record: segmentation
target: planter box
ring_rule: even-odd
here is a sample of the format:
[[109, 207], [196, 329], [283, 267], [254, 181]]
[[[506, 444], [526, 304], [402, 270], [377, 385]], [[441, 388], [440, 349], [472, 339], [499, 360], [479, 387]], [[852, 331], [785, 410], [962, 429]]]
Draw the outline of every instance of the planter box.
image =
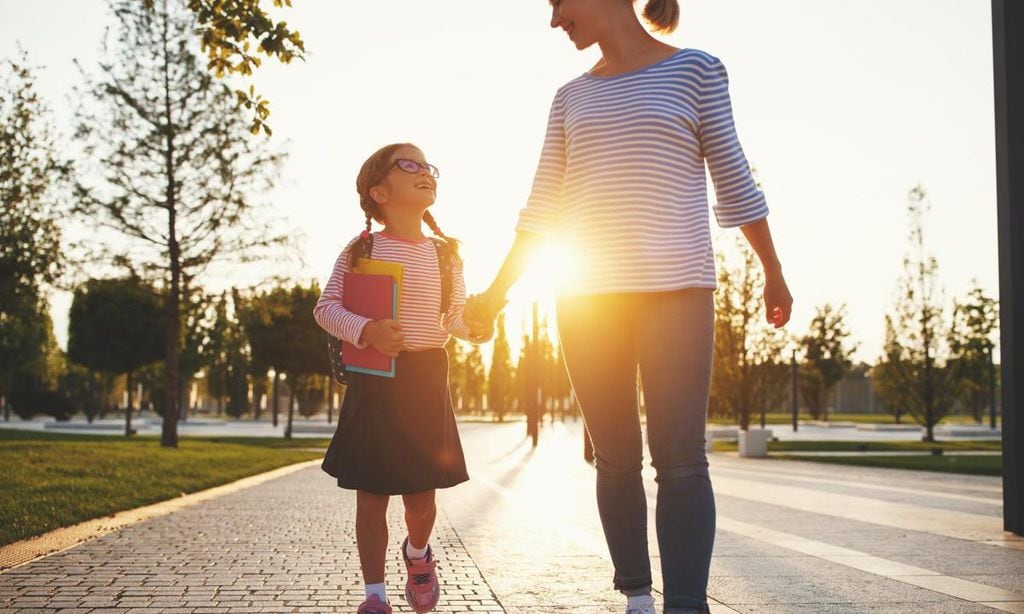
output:
[[715, 440], [736, 441], [738, 436], [738, 429], [735, 427], [728, 427], [714, 426], [706, 429], [705, 438], [705, 449], [706, 453], [713, 453], [713, 443]]
[[738, 440], [739, 444], [739, 453], [740, 457], [758, 458], [767, 456], [767, 444], [772, 438], [772, 431], [769, 429], [749, 429], [746, 431], [740, 431]]

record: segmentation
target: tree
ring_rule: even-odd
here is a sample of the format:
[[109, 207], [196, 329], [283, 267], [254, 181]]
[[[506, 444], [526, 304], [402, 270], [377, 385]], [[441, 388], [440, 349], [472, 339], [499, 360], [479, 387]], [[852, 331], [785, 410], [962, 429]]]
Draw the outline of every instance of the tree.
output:
[[[219, 78], [228, 75], [250, 76], [263, 63], [257, 52], [287, 64], [296, 58], [302, 59], [305, 48], [298, 32], [290, 29], [285, 21], [276, 21], [262, 8], [260, 0], [234, 0], [230, 1], [204, 0], [187, 0], [186, 7], [194, 13], [202, 51], [207, 54], [207, 68]], [[254, 135], [262, 128], [268, 136], [272, 133], [265, 121], [269, 115], [269, 103], [250, 86], [248, 92], [237, 90], [238, 103], [253, 112], [251, 130]], [[291, 0], [272, 0], [274, 8], [291, 7]], [[157, 7], [157, 0], [143, 0], [145, 7], [152, 11]], [[251, 51], [253, 42], [257, 43], [256, 52]]]
[[240, 297], [237, 290], [233, 290], [230, 305], [226, 291], [216, 300], [210, 325], [204, 328], [205, 334], [201, 351], [206, 375], [208, 392], [216, 401], [218, 416], [225, 408], [224, 400], [227, 400], [227, 413], [233, 417], [238, 418], [247, 410], [248, 398], [248, 376], [249, 366], [248, 345], [238, 315]]
[[279, 324], [285, 335], [286, 344], [281, 348], [284, 354], [284, 361], [280, 364], [287, 375], [290, 393], [288, 421], [284, 437], [291, 438], [296, 394], [308, 394], [307, 400], [318, 395], [322, 397], [322, 378], [331, 373], [328, 357], [321, 351], [310, 351], [310, 348], [321, 348], [324, 343], [324, 334], [311, 315], [321, 293], [318, 283], [314, 282], [309, 286], [296, 285], [288, 292], [286, 316]]
[[222, 294], [215, 304], [213, 322], [208, 331], [203, 351], [208, 394], [216, 401], [218, 417], [223, 409], [223, 402], [228, 393], [228, 383], [229, 375], [227, 346], [230, 342], [228, 332], [231, 325], [227, 313], [227, 299], [226, 294]]
[[43, 345], [46, 335], [45, 328], [37, 318], [43, 300], [43, 286], [56, 282], [62, 272], [61, 235], [57, 221], [58, 207], [57, 185], [61, 182], [67, 167], [58, 161], [47, 118], [47, 111], [35, 91], [34, 78], [26, 56], [23, 52], [19, 61], [0, 61], [0, 396], [7, 394], [16, 374], [31, 375], [29, 367], [47, 353]]
[[483, 398], [486, 387], [486, 376], [480, 346], [473, 343], [466, 355], [464, 365], [464, 392], [466, 405], [465, 410], [473, 412], [479, 412], [483, 410]]
[[720, 253], [718, 257], [718, 290], [715, 294], [715, 333], [711, 398], [716, 407], [735, 417], [741, 429], [746, 430], [753, 414], [777, 403], [784, 397], [788, 371], [780, 357], [786, 340], [781, 331], [766, 324], [763, 312], [763, 274], [752, 250], [738, 239], [735, 244], [741, 260], [733, 268]]
[[465, 385], [466, 380], [465, 375], [465, 352], [460, 341], [454, 337], [450, 337], [445, 346], [448, 356], [449, 364], [448, 368], [449, 374], [449, 384], [451, 399], [455, 412], [462, 412], [466, 404]]
[[552, 390], [551, 395], [556, 399], [560, 413], [560, 417], [564, 421], [567, 412], [574, 410], [571, 398], [572, 392], [572, 388], [561, 346], [559, 343], [556, 349], [556, 354], [551, 365], [551, 380], [550, 385]]
[[550, 332], [550, 326], [548, 318], [544, 316], [538, 324], [538, 338], [535, 348], [538, 364], [538, 383], [541, 391], [540, 398], [540, 404], [538, 408], [538, 420], [542, 421], [545, 410], [551, 410], [551, 419], [554, 419], [555, 406], [558, 400], [557, 367], [557, 353]]
[[[179, 354], [179, 395], [176, 413], [181, 420], [187, 419], [191, 385], [195, 376], [207, 366], [209, 352], [206, 347], [214, 324], [212, 316], [214, 297], [195, 285], [188, 277], [183, 277], [180, 309], [182, 347]], [[164, 383], [151, 387], [166, 392]], [[163, 400], [156, 404], [162, 408]], [[166, 379], [166, 373], [162, 371], [161, 375]], [[160, 414], [165, 415], [161, 408]]]
[[237, 289], [232, 289], [232, 295], [233, 313], [229, 325], [225, 347], [227, 367], [227, 392], [228, 398], [227, 411], [232, 417], [240, 418], [248, 408], [249, 374], [251, 370], [249, 349], [244, 329], [237, 315], [241, 299]]
[[0, 313], [7, 313], [11, 305], [24, 298], [34, 301], [41, 284], [55, 283], [60, 274], [62, 266], [56, 187], [67, 168], [57, 160], [45, 108], [34, 90], [34, 78], [23, 53], [20, 62], [6, 60], [0, 63], [3, 79], [0, 91], [0, 230]]
[[918, 185], [909, 192], [907, 209], [910, 225], [909, 238], [910, 246], [903, 260], [903, 272], [898, 282], [893, 313], [885, 316], [885, 338], [884, 355], [874, 370], [874, 383], [889, 407], [908, 413], [926, 429], [925, 441], [934, 441], [934, 426], [950, 412], [956, 400], [963, 365], [949, 359], [948, 340], [950, 336], [950, 327], [945, 318], [942, 294], [937, 281], [938, 261], [926, 251], [924, 236], [924, 221], [929, 208], [924, 188]]
[[510, 407], [513, 396], [513, 377], [510, 350], [505, 323], [505, 316], [503, 312], [498, 318], [496, 335], [494, 341], [491, 365], [487, 382], [488, 409], [496, 416], [498, 422], [502, 422]]
[[883, 402], [885, 406], [894, 417], [897, 424], [901, 423], [903, 415], [908, 412], [908, 407], [911, 402], [911, 395], [909, 390], [905, 388], [906, 382], [906, 373], [910, 371], [910, 366], [904, 364], [907, 360], [902, 347], [896, 341], [896, 332], [892, 314], [886, 314], [884, 318], [885, 342], [883, 348], [883, 354], [871, 370], [871, 385]]
[[[288, 241], [262, 213], [265, 208], [255, 196], [269, 188], [282, 156], [251, 139], [228, 86], [214, 82], [210, 74], [201, 68], [192, 49], [192, 37], [197, 25], [196, 15], [173, 0], [154, 0], [151, 10], [135, 0], [119, 0], [111, 4], [118, 21], [117, 37], [104, 42], [105, 59], [100, 65], [100, 77], [89, 78], [78, 109], [76, 137], [82, 142], [84, 158], [96, 166], [81, 176], [98, 178], [94, 183], [76, 182], [76, 211], [99, 228], [113, 233], [119, 240], [102, 242], [100, 260], [111, 262], [160, 280], [166, 288], [166, 407], [179, 408], [183, 280], [195, 280], [213, 265], [258, 260]], [[177, 446], [177, 411], [166, 411], [160, 444]]]
[[38, 413], [55, 416], [58, 420], [68, 420], [75, 409], [73, 404], [59, 389], [59, 382], [67, 371], [66, 358], [58, 346], [54, 335], [47, 300], [39, 298], [33, 305], [23, 311], [19, 309], [12, 313], [8, 323], [22, 329], [13, 336], [23, 345], [5, 348], [16, 351], [12, 356], [0, 356], [0, 362], [11, 361], [15, 366], [11, 371], [8, 405], [21, 417], [27, 419]]
[[959, 364], [962, 376], [957, 397], [961, 404], [968, 409], [977, 422], [983, 422], [985, 408], [991, 401], [990, 379], [992, 366], [991, 361], [995, 343], [994, 337], [999, 327], [998, 301], [986, 295], [977, 280], [973, 280], [973, 286], [964, 301], [954, 301], [952, 324], [948, 341], [953, 361]]
[[251, 408], [253, 420], [259, 420], [263, 400], [267, 392], [267, 381], [269, 365], [266, 361], [265, 351], [258, 351], [253, 347], [263, 340], [254, 340], [254, 331], [250, 329], [250, 325], [257, 325], [255, 321], [259, 316], [253, 306], [252, 300], [237, 289], [232, 289], [232, 297], [240, 336], [244, 341], [242, 349], [246, 359], [246, 381], [252, 383], [252, 399]]
[[278, 397], [280, 377], [282, 373], [280, 360], [284, 353], [278, 347], [284, 343], [279, 328], [274, 327], [275, 321], [284, 317], [287, 308], [284, 303], [281, 289], [276, 288], [269, 291], [259, 293], [244, 299], [239, 308], [239, 318], [246, 333], [252, 365], [259, 365], [265, 376], [272, 368], [274, 372], [270, 403], [271, 407], [272, 425], [276, 427], [278, 422]]
[[165, 354], [164, 339], [161, 333], [165, 316], [162, 299], [153, 287], [135, 277], [123, 279], [97, 279], [89, 281], [75, 291], [70, 312], [68, 348], [69, 359], [90, 369], [126, 375], [128, 402], [126, 413], [126, 435], [132, 435], [131, 414], [133, 407], [133, 373], [143, 366], [158, 361]]
[[[49, 317], [46, 301], [40, 297], [24, 295], [15, 304], [9, 300], [4, 312], [0, 313], [0, 373], [3, 377], [1, 390], [6, 400], [4, 404], [4, 419], [8, 420], [11, 407], [15, 404], [9, 399], [16, 386], [22, 390], [38, 388], [42, 369], [46, 363]], [[24, 406], [17, 412], [24, 417], [32, 416], [36, 409]]]
[[515, 367], [514, 388], [516, 409], [527, 417], [528, 429], [528, 434], [532, 436], [533, 432], [529, 417], [536, 395], [536, 390], [532, 388], [533, 383], [532, 368], [533, 355], [531, 347], [531, 338], [524, 328], [521, 337], [520, 351]]
[[839, 383], [852, 364], [850, 356], [855, 347], [846, 347], [845, 343], [850, 334], [845, 324], [845, 304], [836, 309], [829, 304], [817, 308], [807, 333], [799, 342], [804, 354], [805, 367], [800, 373], [800, 391], [811, 414], [814, 419], [827, 418], [827, 400], [835, 385]]
[[[278, 286], [249, 300], [244, 310], [243, 325], [247, 332], [253, 360], [268, 365], [276, 371], [272, 401], [276, 420], [278, 402], [278, 383], [281, 374], [286, 374], [289, 390], [289, 415], [284, 437], [291, 438], [295, 394], [323, 395], [323, 388], [315, 381], [331, 374], [325, 347], [324, 333], [310, 315], [320, 295], [318, 284], [314, 283], [307, 287], [296, 285], [290, 288]], [[303, 379], [309, 376], [317, 376], [306, 381], [304, 390]]]
[[133, 375], [132, 379], [136, 386], [141, 388], [142, 394], [138, 400], [138, 406], [141, 411], [148, 408], [157, 415], [163, 416], [165, 409], [163, 405], [165, 394], [165, 364], [161, 361], [156, 361], [139, 368]]
[[88, 422], [92, 423], [96, 416], [100, 415], [102, 408], [101, 397], [105, 396], [106, 387], [102, 375], [81, 365], [67, 362], [65, 371], [60, 378], [58, 389], [66, 398], [74, 399], [75, 408], [84, 412]]

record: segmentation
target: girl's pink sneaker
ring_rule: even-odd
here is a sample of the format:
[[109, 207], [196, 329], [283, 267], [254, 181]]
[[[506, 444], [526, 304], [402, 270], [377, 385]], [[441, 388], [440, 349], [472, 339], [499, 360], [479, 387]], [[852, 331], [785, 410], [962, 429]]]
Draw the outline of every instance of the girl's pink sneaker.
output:
[[424, 613], [433, 610], [439, 601], [440, 593], [439, 584], [436, 573], [436, 564], [431, 549], [428, 544], [426, 557], [415, 561], [410, 559], [407, 553], [408, 537], [403, 541], [402, 548], [403, 559], [407, 568], [408, 576], [405, 593], [406, 598], [410, 606], [418, 613]]
[[380, 599], [376, 594], [372, 595], [358, 607], [357, 614], [392, 614], [392, 609], [390, 605], [380, 600]]

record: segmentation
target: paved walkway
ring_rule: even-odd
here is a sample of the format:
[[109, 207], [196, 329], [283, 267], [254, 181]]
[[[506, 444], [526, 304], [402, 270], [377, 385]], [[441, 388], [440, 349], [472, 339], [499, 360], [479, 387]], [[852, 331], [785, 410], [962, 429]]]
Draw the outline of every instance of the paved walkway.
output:
[[[785, 461], [742, 459], [717, 453], [711, 459], [718, 511], [718, 529], [709, 590], [715, 612], [929, 613], [1024, 612], [1024, 542], [1001, 532], [1000, 480]], [[353, 533], [353, 495], [336, 488], [329, 476], [312, 467], [162, 516], [141, 522], [0, 574], [0, 611], [137, 612], [352, 612], [363, 596]], [[472, 481], [441, 493], [435, 543], [445, 595], [437, 611], [622, 613], [625, 598], [611, 590], [611, 568], [594, 504], [593, 468], [581, 461], [582, 435], [579, 423], [543, 427], [540, 447], [532, 450], [523, 438], [524, 425], [461, 424]], [[397, 546], [402, 536], [400, 499], [392, 501], [391, 515], [393, 551], [389, 554], [389, 587], [393, 602], [401, 604], [402, 571]], [[658, 549], [653, 534], [653, 473], [645, 473], [652, 510], [650, 543], [658, 576]]]

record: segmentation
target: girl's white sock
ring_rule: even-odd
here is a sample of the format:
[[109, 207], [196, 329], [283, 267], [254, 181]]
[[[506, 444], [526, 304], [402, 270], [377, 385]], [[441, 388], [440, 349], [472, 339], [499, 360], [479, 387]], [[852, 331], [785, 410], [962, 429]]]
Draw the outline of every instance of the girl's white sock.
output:
[[425, 557], [427, 552], [428, 546], [429, 544], [420, 549], [414, 547], [411, 541], [407, 542], [406, 552], [410, 559], [421, 559]]
[[386, 583], [378, 583], [376, 584], [369, 584], [365, 585], [365, 595], [368, 600], [371, 595], [377, 595], [382, 602], [387, 603], [386, 588]]
[[627, 596], [627, 611], [633, 609], [640, 611], [653, 608], [654, 601], [652, 596], [648, 593], [644, 594], [632, 596]]

